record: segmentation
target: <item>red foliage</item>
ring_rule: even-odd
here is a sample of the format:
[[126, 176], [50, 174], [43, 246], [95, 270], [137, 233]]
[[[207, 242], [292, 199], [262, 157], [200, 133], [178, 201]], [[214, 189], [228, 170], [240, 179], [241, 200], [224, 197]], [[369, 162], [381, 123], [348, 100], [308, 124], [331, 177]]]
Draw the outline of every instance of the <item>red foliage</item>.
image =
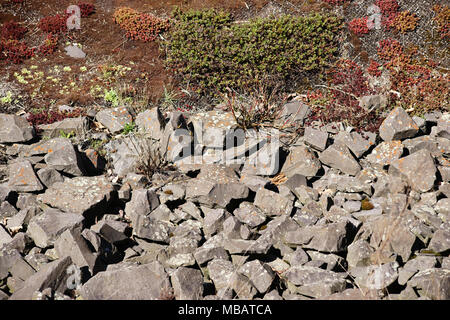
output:
[[76, 109], [70, 112], [65, 112], [50, 110], [44, 110], [40, 112], [28, 115], [27, 121], [31, 124], [36, 127], [40, 125], [46, 124], [50, 124], [56, 122], [61, 121], [67, 118], [73, 118], [85, 115], [85, 111], [82, 109]]
[[38, 24], [38, 27], [44, 32], [49, 33], [53, 33], [57, 34], [58, 33], [67, 31], [67, 25], [66, 23], [67, 19], [67, 15], [62, 15], [58, 14], [54, 16], [49, 16], [41, 19]]
[[21, 63], [25, 60], [33, 56], [35, 52], [35, 48], [30, 48], [24, 43], [17, 40], [2, 40], [0, 43], [0, 60], [6, 60], [7, 62], [11, 62], [17, 64]]
[[150, 14], [144, 13], [140, 13], [132, 9], [128, 8], [120, 8], [114, 12], [114, 20], [122, 29], [126, 30], [126, 37], [134, 40], [138, 40], [146, 42], [153, 41], [157, 38], [158, 34], [168, 29], [169, 27], [169, 21], [166, 19], [162, 19]]
[[58, 44], [58, 39], [59, 39], [58, 35], [49, 33], [51, 34], [48, 34], [42, 45], [38, 48], [38, 52], [43, 55], [48, 55], [53, 53], [56, 51]]
[[335, 122], [343, 122], [354, 127], [358, 131], [377, 131], [383, 120], [376, 111], [369, 112], [360, 107], [358, 98], [362, 96], [375, 93], [368, 87], [368, 80], [364, 75], [360, 66], [353, 61], [349, 60], [339, 60], [336, 64], [329, 72], [329, 86], [325, 92], [318, 91], [307, 94], [307, 102], [311, 103], [313, 114], [307, 125], [312, 121], [319, 120], [324, 124]]
[[390, 28], [394, 22], [398, 14], [399, 5], [397, 1], [398, 0], [377, 0], [375, 3], [380, 9], [382, 16], [382, 23], [386, 28]]
[[393, 58], [404, 55], [403, 54], [403, 48], [399, 41], [396, 40], [391, 38], [386, 38], [388, 39], [382, 40], [378, 43], [378, 56], [382, 59], [386, 61], [392, 60]]
[[9, 40], [9, 39], [18, 40], [22, 39], [24, 35], [27, 31], [27, 27], [21, 27], [17, 22], [12, 21], [4, 23], [1, 29], [1, 35], [4, 39]]
[[370, 64], [367, 70], [368, 73], [373, 76], [377, 76], [377, 77], [381, 76], [382, 72], [380, 69], [381, 65], [374, 60], [371, 59], [370, 62]]
[[369, 18], [365, 17], [363, 18], [356, 18], [349, 22], [348, 25], [350, 31], [359, 36], [369, 33], [369, 29], [367, 25], [368, 19]]
[[80, 9], [80, 13], [82, 18], [87, 17], [95, 12], [95, 7], [93, 4], [85, 3], [79, 3], [77, 4]]

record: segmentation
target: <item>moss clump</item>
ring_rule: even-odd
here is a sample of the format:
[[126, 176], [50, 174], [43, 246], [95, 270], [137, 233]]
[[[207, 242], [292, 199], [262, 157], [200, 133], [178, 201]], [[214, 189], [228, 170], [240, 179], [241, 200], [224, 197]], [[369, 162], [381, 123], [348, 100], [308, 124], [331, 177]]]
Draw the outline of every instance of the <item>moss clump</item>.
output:
[[261, 82], [277, 84], [289, 90], [295, 82], [308, 73], [321, 71], [327, 66], [337, 50], [338, 41], [337, 37], [342, 27], [342, 20], [335, 16], [318, 14], [301, 17], [295, 17], [287, 15], [279, 17], [258, 18], [245, 23], [234, 23], [230, 14], [213, 10], [183, 12], [178, 9], [173, 12], [174, 23], [168, 34], [165, 47], [167, 55], [166, 60], [167, 65], [180, 79], [194, 87], [197, 93], [210, 95], [214, 92], [222, 92], [228, 87], [239, 91], [255, 89]]

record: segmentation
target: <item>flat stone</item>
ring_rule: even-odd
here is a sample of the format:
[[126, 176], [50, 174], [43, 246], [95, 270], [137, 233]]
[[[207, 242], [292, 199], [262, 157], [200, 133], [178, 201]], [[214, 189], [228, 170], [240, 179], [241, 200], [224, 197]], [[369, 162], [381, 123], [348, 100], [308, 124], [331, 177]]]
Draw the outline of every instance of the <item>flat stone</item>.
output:
[[338, 143], [334, 143], [319, 155], [319, 160], [324, 164], [334, 168], [338, 169], [344, 173], [355, 176], [362, 169], [358, 163], [345, 145]]
[[386, 141], [381, 143], [377, 146], [375, 148], [370, 155], [367, 156], [367, 160], [374, 165], [378, 165], [382, 166], [391, 164], [395, 160], [399, 159], [403, 153], [403, 144], [398, 139], [393, 141]]
[[195, 115], [191, 116], [189, 120], [193, 124], [195, 140], [197, 143], [206, 147], [217, 148], [222, 148], [227, 137], [228, 136], [233, 134], [234, 130], [237, 126], [237, 124], [231, 112], [222, 112], [214, 110], [214, 111], [196, 113]]
[[162, 140], [164, 132], [165, 123], [164, 118], [158, 108], [152, 108], [138, 114], [135, 121], [136, 125], [138, 126], [140, 130], [148, 134], [152, 138], [158, 140]]
[[7, 114], [0, 113], [0, 143], [20, 143], [29, 141], [34, 138], [35, 133], [33, 128], [28, 122], [25, 118], [15, 115]]
[[82, 236], [80, 229], [68, 229], [62, 233], [55, 242], [54, 245], [56, 251], [60, 257], [70, 256], [73, 263], [79, 268], [86, 267], [90, 270], [91, 274], [94, 272], [94, 268], [96, 264], [97, 257], [89, 248], [86, 242]]
[[128, 224], [121, 221], [103, 220], [91, 227], [91, 230], [102, 236], [104, 239], [113, 244], [117, 244], [128, 239], [128, 237], [126, 234], [129, 228]]
[[350, 268], [350, 274], [354, 277], [357, 284], [360, 287], [377, 290], [383, 289], [387, 287], [396, 281], [398, 277], [398, 264], [395, 262], [379, 265], [373, 265], [362, 267], [356, 267]]
[[417, 272], [436, 267], [437, 261], [436, 257], [430, 256], [419, 256], [411, 260], [407, 261], [403, 267], [399, 269], [399, 273], [398, 282], [401, 285], [405, 285], [409, 279], [417, 273]]
[[114, 134], [122, 131], [126, 124], [131, 124], [133, 120], [131, 116], [126, 107], [119, 107], [115, 108], [100, 110], [96, 115], [96, 120], [106, 127], [110, 132]]
[[47, 167], [41, 169], [37, 171], [37, 175], [42, 183], [47, 188], [51, 187], [54, 183], [59, 182], [63, 182], [64, 178], [56, 169]]
[[72, 136], [76, 135], [79, 136], [88, 132], [89, 124], [87, 117], [78, 117], [76, 118], [68, 118], [50, 124], [40, 125], [38, 127], [41, 131], [42, 135], [47, 137], [52, 138], [60, 137], [62, 132], [66, 134], [71, 134]]
[[196, 249], [194, 253], [194, 257], [199, 265], [202, 265], [211, 260], [216, 259], [228, 259], [228, 255], [227, 251], [223, 247], [223, 241], [224, 243], [223, 235], [220, 234], [212, 237], [207, 240], [202, 246]]
[[303, 248], [312, 249], [323, 252], [337, 253], [345, 250], [352, 240], [350, 236], [353, 230], [352, 224], [348, 221], [333, 223], [321, 226], [320, 225], [314, 226], [308, 226], [292, 231], [285, 232], [285, 240], [287, 244], [291, 244], [302, 245]]
[[267, 189], [259, 189], [255, 196], [254, 205], [264, 211], [266, 215], [271, 216], [284, 215], [288, 215], [292, 212], [293, 206], [293, 201], [275, 192], [271, 191]]
[[392, 162], [389, 168], [389, 174], [404, 178], [415, 191], [426, 192], [430, 190], [434, 186], [434, 182], [436, 179], [436, 168], [433, 159], [428, 151], [423, 149], [408, 156], [399, 159]]
[[434, 234], [428, 246], [428, 249], [433, 251], [434, 252], [439, 253], [448, 251], [450, 248], [450, 230], [438, 229]]
[[328, 138], [328, 133], [324, 132], [320, 130], [314, 129], [310, 127], [306, 127], [305, 129], [304, 136], [304, 143], [320, 151], [324, 151], [326, 149]]
[[154, 241], [169, 243], [170, 234], [175, 227], [172, 223], [156, 219], [146, 216], [139, 215], [136, 219], [133, 230], [133, 234], [141, 238], [149, 240]]
[[16, 208], [7, 201], [4, 201], [0, 203], [0, 217], [3, 218], [12, 217], [16, 215], [17, 215], [18, 212]]
[[125, 213], [131, 220], [134, 225], [138, 216], [145, 216], [149, 214], [154, 210], [161, 204], [157, 195], [153, 190], [143, 189], [136, 189], [138, 190], [133, 190], [132, 194], [131, 201], [127, 202], [125, 208]]
[[257, 289], [259, 293], [266, 293], [272, 284], [275, 278], [275, 274], [269, 266], [265, 264], [258, 260], [254, 260], [249, 262], [248, 262], [243, 265], [239, 268], [239, 272], [246, 276], [251, 282], [253, 286]]
[[370, 149], [373, 144], [370, 140], [363, 138], [362, 135], [356, 132], [351, 132], [341, 131], [334, 137], [335, 141], [343, 144], [347, 146], [353, 153], [357, 158], [361, 157]]
[[67, 179], [63, 182], [55, 182], [45, 193], [38, 196], [37, 200], [44, 203], [67, 212], [71, 212], [81, 214], [95, 213], [97, 215], [101, 213], [102, 207], [108, 203], [114, 192], [114, 186], [103, 176], [97, 176], [93, 177], [76, 177], [71, 179]]
[[210, 279], [212, 280], [217, 291], [224, 288], [229, 288], [231, 285], [231, 278], [235, 271], [233, 264], [229, 261], [221, 259], [214, 259], [208, 263], [207, 268]]
[[302, 175], [306, 177], [314, 177], [321, 168], [322, 167], [320, 162], [312, 151], [308, 147], [304, 146], [299, 146], [292, 149], [286, 159], [281, 171], [285, 176], [289, 178], [297, 174]]
[[283, 105], [280, 117], [277, 121], [278, 124], [287, 126], [292, 125], [298, 124], [303, 125], [305, 119], [310, 115], [311, 112], [310, 107], [300, 101], [292, 101]]
[[362, 239], [358, 239], [360, 240], [355, 241], [350, 245], [348, 246], [347, 251], [346, 261], [347, 261], [349, 267], [361, 267], [371, 265], [371, 256], [375, 251], [366, 240]]
[[249, 202], [242, 202], [239, 206], [239, 208], [235, 209], [233, 213], [236, 218], [241, 222], [248, 225], [251, 228], [257, 227], [266, 221], [267, 217], [265, 213], [260, 209], [251, 203]]
[[17, 291], [13, 293], [9, 299], [12, 300], [31, 300], [35, 291], [41, 291], [46, 288], [50, 288], [55, 291], [64, 292], [67, 287], [67, 282], [68, 276], [67, 271], [72, 262], [70, 257], [66, 257], [49, 263], [44, 266], [37, 272], [26, 280], [21, 288]]
[[398, 140], [402, 140], [408, 138], [414, 137], [418, 133], [419, 129], [417, 125], [402, 107], [397, 107], [389, 113], [389, 114], [380, 126], [379, 131], [381, 138], [385, 141]]
[[[139, 265], [131, 265], [122, 267], [115, 270], [109, 270], [98, 273], [83, 285], [80, 293], [83, 298], [87, 300], [151, 300], [162, 299], [171, 289], [169, 278], [163, 267], [160, 263], [155, 261], [147, 264]], [[124, 290], [124, 288], [134, 288], [131, 290]]]
[[44, 187], [37, 177], [30, 162], [26, 160], [22, 161], [13, 163], [8, 166], [9, 172], [9, 178], [8, 187], [15, 191], [22, 192], [31, 192], [40, 191], [44, 189]]
[[53, 245], [56, 240], [64, 231], [76, 228], [81, 226], [84, 218], [78, 214], [65, 212], [54, 209], [46, 209], [43, 213], [32, 218], [29, 223], [27, 231], [37, 246], [43, 248]]
[[450, 300], [450, 270], [446, 269], [441, 269], [431, 268], [418, 272], [409, 282], [408, 280], [408, 285], [416, 289], [420, 296], [429, 298], [435, 300]]
[[242, 171], [243, 174], [257, 175], [264, 176], [269, 176], [277, 174], [281, 170], [280, 157], [280, 142], [275, 138], [279, 136], [275, 133], [272, 137], [272, 141], [263, 145], [262, 148], [257, 151], [253, 154], [248, 157], [244, 164]]
[[175, 298], [178, 300], [200, 300], [203, 295], [203, 277], [200, 270], [193, 269], [184, 267], [179, 267], [171, 276], [171, 282], [173, 286]]
[[75, 149], [70, 140], [70, 139], [60, 137], [38, 143], [29, 147], [28, 154], [32, 155], [37, 154], [45, 154], [44, 159], [46, 164], [50, 167], [68, 174], [75, 176], [82, 176], [85, 171], [82, 160], [79, 153]]
[[69, 45], [64, 48], [66, 52], [66, 55], [76, 59], [83, 59], [86, 57], [86, 53], [79, 47], [75, 45]]

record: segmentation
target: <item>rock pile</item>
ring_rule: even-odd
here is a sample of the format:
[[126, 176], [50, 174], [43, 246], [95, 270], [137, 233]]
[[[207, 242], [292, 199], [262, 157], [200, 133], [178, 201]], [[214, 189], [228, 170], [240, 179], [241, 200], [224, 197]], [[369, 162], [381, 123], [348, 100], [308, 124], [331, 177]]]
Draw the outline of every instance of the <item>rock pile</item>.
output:
[[[346, 299], [450, 299], [450, 164], [450, 114], [427, 114], [424, 118], [412, 118], [401, 108], [394, 109], [387, 117], [377, 135], [339, 127], [306, 128], [303, 135], [287, 146], [277, 129], [241, 131], [229, 113], [214, 111], [191, 115], [174, 112], [164, 116], [156, 107], [135, 116], [138, 132], [126, 135], [117, 134], [134, 118], [124, 107], [99, 112], [94, 119], [115, 136], [106, 145], [109, 169], [104, 172], [101, 157], [93, 150], [62, 136], [38, 140], [33, 129], [20, 117], [0, 113], [0, 150], [9, 161], [0, 165], [0, 170], [6, 178], [0, 185], [0, 299]], [[308, 115], [307, 106], [294, 102], [286, 105], [284, 115], [302, 123]], [[172, 163], [171, 168], [146, 177], [154, 157]], [[89, 119], [83, 118], [68, 122], [80, 133]]]

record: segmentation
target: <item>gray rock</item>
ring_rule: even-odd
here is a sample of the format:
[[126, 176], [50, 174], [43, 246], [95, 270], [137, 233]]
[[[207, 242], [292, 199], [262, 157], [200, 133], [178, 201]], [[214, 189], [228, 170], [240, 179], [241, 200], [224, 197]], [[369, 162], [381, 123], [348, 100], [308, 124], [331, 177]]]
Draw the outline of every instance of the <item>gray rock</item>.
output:
[[304, 143], [320, 151], [324, 151], [327, 145], [328, 137], [328, 133], [309, 127], [305, 127], [304, 138]]
[[346, 201], [343, 205], [343, 209], [350, 213], [356, 212], [360, 210], [361, 208], [361, 202], [359, 201]]
[[370, 149], [373, 144], [374, 143], [364, 138], [360, 134], [356, 132], [352, 132], [340, 131], [334, 138], [336, 142], [343, 144], [349, 148], [357, 158], [361, 157]]
[[326, 300], [378, 300], [380, 299], [378, 295], [376, 290], [364, 290], [364, 291], [358, 288], [350, 288], [340, 292], [334, 293], [328, 296], [320, 298]]
[[82, 176], [85, 171], [82, 160], [78, 152], [77, 152], [69, 139], [59, 137], [46, 141], [37, 143], [37, 144], [30, 146], [28, 153], [35, 154], [45, 154], [44, 159], [46, 164], [50, 167], [68, 174], [76, 176]]
[[433, 155], [440, 155], [441, 153], [439, 150], [438, 144], [436, 140], [430, 136], [420, 136], [412, 139], [408, 139], [403, 141], [404, 146], [408, 149], [410, 155], [420, 150], [424, 149], [429, 151]]
[[11, 241], [12, 239], [12, 238], [6, 230], [1, 226], [0, 227], [0, 248], [5, 244]]
[[248, 188], [254, 192], [256, 192], [261, 188], [262, 188], [269, 183], [269, 179], [255, 175], [245, 174], [241, 174], [240, 181], [242, 183], [248, 187]]
[[448, 251], [450, 248], [450, 230], [440, 229], [438, 229], [434, 234], [428, 246], [428, 249], [434, 251], [432, 252], [441, 253]]
[[283, 105], [280, 117], [277, 121], [278, 124], [283, 125], [291, 125], [298, 124], [302, 125], [305, 119], [309, 116], [311, 112], [309, 107], [300, 101], [293, 101], [287, 103]]
[[389, 113], [389, 114], [380, 126], [379, 131], [381, 138], [386, 141], [397, 140], [402, 140], [408, 138], [414, 137], [418, 133], [419, 129], [417, 125], [402, 107], [397, 107]]
[[236, 218], [241, 222], [247, 224], [251, 228], [257, 227], [262, 224], [266, 221], [267, 217], [263, 211], [251, 203], [249, 202], [242, 202], [239, 206], [239, 208], [235, 209], [233, 213]]
[[20, 289], [11, 295], [10, 300], [31, 300], [35, 291], [41, 291], [46, 288], [50, 288], [55, 291], [64, 292], [67, 288], [67, 280], [69, 276], [67, 273], [68, 268], [72, 263], [70, 256], [65, 258], [59, 259], [44, 266], [36, 273], [28, 278]]
[[55, 242], [54, 246], [59, 257], [70, 256], [73, 263], [79, 268], [86, 267], [90, 270], [91, 274], [93, 274], [96, 263], [97, 257], [89, 248], [86, 242], [81, 235], [81, 229], [68, 229], [61, 234]]
[[144, 216], [150, 214], [154, 210], [161, 204], [157, 195], [154, 191], [145, 189], [139, 189], [137, 190], [133, 190], [132, 194], [131, 201], [127, 202], [125, 207], [125, 211], [126, 215], [130, 218], [134, 225], [138, 216]]
[[402, 268], [399, 268], [399, 272], [398, 283], [401, 285], [405, 285], [410, 278], [415, 274], [420, 271], [436, 267], [437, 261], [436, 257], [430, 256], [419, 256], [415, 258], [406, 262]]
[[333, 254], [326, 254], [319, 252], [311, 250], [310, 250], [306, 253], [311, 257], [312, 261], [322, 261], [326, 263], [326, 270], [333, 271], [331, 270], [339, 269], [343, 269], [346, 265], [345, 260], [341, 257], [337, 255]]
[[120, 221], [104, 220], [99, 222], [95, 225], [91, 227], [91, 230], [97, 233], [103, 237], [107, 241], [113, 244], [119, 243], [128, 239], [128, 237], [126, 234], [129, 228], [128, 224]]
[[22, 229], [23, 227], [28, 225], [30, 220], [39, 213], [37, 207], [27, 207], [27, 208], [20, 210], [17, 214], [7, 220], [7, 227], [11, 230], [15, 232]]
[[13, 193], [13, 190], [6, 185], [8, 184], [0, 184], [0, 202], [6, 201], [9, 200]]
[[437, 121], [436, 134], [437, 137], [442, 137], [448, 139], [450, 139], [450, 119], [447, 113], [447, 117], [443, 116]]
[[13, 216], [17, 215], [18, 212], [16, 208], [7, 201], [4, 201], [0, 203], [0, 217], [3, 218], [13, 217]]
[[228, 255], [223, 246], [224, 239], [222, 234], [219, 234], [212, 237], [207, 240], [202, 246], [196, 249], [194, 253], [194, 257], [199, 265], [202, 265], [207, 262], [211, 260], [216, 258], [223, 259], [228, 259]]
[[283, 300], [283, 298], [281, 297], [276, 289], [273, 290], [269, 292], [264, 295], [263, 300]]
[[388, 104], [388, 97], [385, 95], [367, 95], [369, 96], [364, 96], [360, 98], [359, 99], [359, 106], [367, 111], [372, 110], [381, 110], [385, 108]]
[[40, 191], [44, 189], [44, 187], [37, 177], [30, 162], [26, 160], [12, 163], [8, 166], [9, 172], [9, 178], [8, 187], [14, 191], [23, 192], [31, 192]]
[[1, 280], [5, 279], [8, 275], [11, 268], [15, 263], [18, 260], [22, 259], [22, 257], [20, 253], [17, 249], [13, 248], [8, 248], [8, 246], [3, 246], [5, 247], [0, 248], [0, 280]]
[[59, 182], [63, 182], [64, 180], [63, 176], [55, 169], [47, 167], [41, 169], [37, 171], [37, 175], [44, 186], [47, 188], [51, 187], [54, 183]]
[[248, 175], [252, 175], [269, 176], [277, 174], [280, 170], [280, 146], [279, 141], [274, 138], [279, 136], [275, 133], [276, 134], [272, 137], [273, 141], [269, 143], [264, 144], [263, 147], [248, 157], [244, 164], [242, 171], [242, 173]]
[[418, 292], [421, 297], [426, 297], [435, 300], [446, 300], [450, 299], [450, 270], [446, 269], [440, 269], [432, 268], [421, 271], [415, 275], [413, 277], [409, 282], [408, 280], [408, 286], [415, 288], [416, 292]]
[[302, 245], [303, 248], [312, 249], [323, 252], [337, 253], [345, 250], [352, 240], [350, 237], [353, 231], [353, 225], [348, 221], [342, 221], [344, 222], [333, 223], [322, 226], [318, 225], [316, 226], [307, 226], [294, 231], [286, 231], [285, 238], [286, 243], [291, 244]]
[[115, 191], [113, 185], [103, 176], [97, 176], [93, 177], [76, 177], [71, 179], [67, 179], [63, 182], [55, 182], [45, 193], [38, 196], [37, 200], [44, 203], [67, 212], [72, 212], [85, 215], [90, 214], [94, 214], [99, 215], [111, 198]]
[[441, 215], [446, 216], [448, 217], [450, 214], [450, 198], [444, 198], [437, 201], [437, 202], [434, 208], [437, 213]]
[[200, 270], [190, 269], [192, 268], [179, 267], [171, 276], [171, 282], [173, 286], [175, 298], [178, 300], [201, 300], [203, 293], [203, 277]]
[[404, 178], [415, 191], [426, 192], [432, 188], [436, 179], [436, 168], [433, 159], [428, 151], [424, 150], [420, 150], [415, 153], [392, 162], [389, 168], [389, 174], [390, 174]]
[[167, 185], [162, 188], [162, 190], [159, 195], [161, 203], [165, 203], [169, 201], [173, 201], [180, 200], [184, 199], [186, 192], [186, 188], [184, 185], [171, 183]]
[[165, 123], [163, 116], [158, 108], [152, 108], [138, 114], [136, 118], [135, 122], [139, 129], [149, 134], [150, 137], [157, 140], [162, 140], [164, 131]]
[[329, 295], [336, 292], [342, 292], [345, 288], [345, 280], [346, 274], [341, 274], [314, 267], [306, 266], [295, 266], [290, 268], [281, 275], [281, 277], [287, 280], [289, 289], [292, 293], [297, 293], [318, 298]]
[[270, 248], [272, 246], [270, 242], [266, 242], [258, 239], [258, 240], [231, 239], [224, 241], [223, 246], [230, 254], [266, 254]]
[[321, 168], [321, 164], [315, 155], [310, 149], [305, 146], [299, 146], [292, 149], [286, 159], [281, 171], [285, 176], [289, 178], [297, 174], [302, 175], [306, 177], [314, 177]]
[[[80, 294], [84, 299], [89, 300], [152, 300], [168, 298], [167, 296], [171, 289], [169, 278], [163, 267], [160, 263], [155, 261], [147, 264], [139, 265], [130, 265], [119, 268], [115, 270], [108, 270], [98, 273], [90, 279], [82, 286]], [[128, 290], [125, 288], [132, 288], [132, 290]]]
[[197, 143], [206, 147], [217, 148], [222, 148], [227, 137], [233, 135], [234, 129], [238, 126], [231, 112], [226, 112], [226, 113], [214, 110], [215, 111], [201, 112], [191, 116], [189, 120], [193, 125], [195, 138]]
[[27, 232], [38, 247], [45, 248], [54, 244], [57, 238], [65, 231], [74, 229], [81, 226], [84, 218], [78, 214], [72, 213], [65, 213], [55, 209], [46, 209], [43, 213], [32, 218], [29, 223]]
[[100, 252], [102, 243], [102, 240], [100, 236], [95, 232], [90, 229], [83, 229], [82, 233], [81, 231], [81, 236], [87, 241], [90, 243], [93, 248], [95, 252]]
[[18, 143], [25, 142], [29, 141], [34, 138], [34, 130], [32, 126], [28, 122], [26, 119], [19, 116], [8, 114], [0, 114], [0, 143]]
[[354, 241], [351, 245], [348, 246], [347, 251], [346, 261], [347, 261], [349, 267], [362, 267], [366, 266], [371, 265], [371, 257], [375, 250], [375, 249], [371, 247], [367, 241], [362, 239]]
[[68, 118], [50, 124], [40, 125], [38, 127], [41, 131], [43, 136], [51, 138], [55, 138], [61, 136], [61, 132], [62, 133], [80, 136], [83, 134], [87, 133], [89, 127], [89, 123], [87, 117], [79, 117], [75, 118]]
[[338, 169], [344, 173], [355, 176], [359, 172], [361, 168], [359, 164], [352, 155], [349, 150], [345, 145], [338, 143], [334, 143], [319, 155], [319, 160], [324, 164], [334, 168]]
[[255, 196], [254, 205], [264, 211], [268, 216], [289, 215], [291, 214], [293, 207], [293, 201], [275, 192], [271, 191], [267, 189], [259, 189]]
[[195, 265], [196, 261], [191, 253], [181, 253], [172, 256], [164, 262], [164, 265], [170, 268], [176, 269], [182, 267], [186, 267]]
[[230, 286], [236, 294], [236, 295], [239, 299], [246, 300], [252, 300], [255, 295], [256, 295], [257, 291], [250, 280], [245, 276], [239, 273], [233, 273], [230, 280]]
[[154, 241], [169, 243], [170, 234], [175, 227], [171, 222], [159, 220], [148, 216], [138, 215], [134, 224], [133, 234], [141, 238], [149, 240]]
[[296, 266], [303, 265], [309, 261], [309, 257], [307, 253], [300, 247], [297, 247], [295, 251], [284, 256], [284, 259], [292, 266]]
[[245, 185], [240, 183], [236, 172], [231, 168], [219, 165], [203, 165], [197, 178], [188, 180], [186, 187], [186, 199], [208, 206], [218, 206], [224, 208], [234, 199], [244, 199], [248, 197], [249, 190]]
[[110, 132], [114, 134], [120, 132], [124, 128], [126, 124], [131, 124], [133, 120], [131, 116], [126, 107], [116, 107], [118, 108], [104, 109], [100, 111], [96, 114], [96, 120], [106, 127]]
[[226, 216], [225, 211], [224, 209], [209, 209], [205, 207], [203, 211], [205, 215], [203, 221], [203, 225], [205, 236], [208, 238], [215, 234], [223, 229], [223, 224], [225, 220]]
[[219, 289], [230, 288], [231, 286], [231, 281], [232, 275], [236, 272], [233, 264], [229, 261], [221, 259], [214, 259], [208, 263], [207, 268], [210, 279], [212, 280], [217, 291], [221, 290]]
[[241, 266], [238, 271], [247, 277], [251, 282], [253, 286], [257, 289], [259, 293], [266, 293], [272, 284], [275, 278], [275, 274], [269, 266], [265, 264], [258, 260], [255, 260], [248, 262]]
[[379, 290], [386, 288], [397, 280], [398, 276], [398, 264], [395, 262], [379, 265], [372, 265], [364, 267], [354, 267], [349, 269], [350, 274], [354, 277], [356, 284], [361, 288], [366, 288], [370, 289]]
[[367, 156], [367, 160], [373, 165], [385, 166], [391, 164], [395, 160], [399, 159], [403, 153], [403, 144], [398, 140], [394, 140], [392, 141], [386, 141], [381, 143], [375, 147], [371, 154]]

